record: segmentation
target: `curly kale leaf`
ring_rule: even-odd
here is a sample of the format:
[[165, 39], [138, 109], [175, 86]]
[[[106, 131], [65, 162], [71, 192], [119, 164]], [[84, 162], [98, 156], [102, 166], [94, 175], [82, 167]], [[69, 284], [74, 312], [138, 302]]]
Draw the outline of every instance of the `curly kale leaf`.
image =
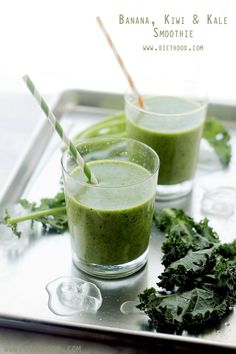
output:
[[170, 264], [163, 272], [159, 277], [160, 281], [159, 281], [158, 285], [167, 290], [172, 290], [177, 287], [181, 290], [185, 290], [193, 287], [198, 282], [198, 278], [201, 277], [209, 272], [215, 264], [214, 259], [212, 259], [212, 255], [214, 251], [214, 248], [197, 251], [189, 251], [186, 256]]
[[167, 290], [172, 290], [176, 287], [178, 287], [178, 291], [181, 291], [193, 288], [195, 286], [200, 287], [207, 282], [213, 285], [217, 285], [218, 288], [236, 289], [236, 278], [234, 278], [236, 270], [236, 240], [231, 243], [225, 244], [217, 244], [213, 247], [209, 249], [205, 249], [197, 251], [189, 251], [186, 256], [172, 263], [167, 267], [165, 269], [159, 277], [160, 280], [158, 285]]
[[192, 225], [194, 225], [194, 221], [191, 217], [186, 215], [182, 209], [170, 208], [166, 208], [161, 211], [155, 214], [155, 220], [157, 225], [160, 230], [168, 234], [172, 225], [172, 224], [176, 224], [181, 221], [183, 221], [187, 224]]
[[162, 262], [165, 266], [167, 266], [186, 255], [189, 250], [199, 250], [207, 248], [211, 248], [214, 244], [220, 242], [217, 233], [209, 226], [207, 218], [198, 223], [188, 216], [180, 209], [180, 210], [172, 208], [165, 208], [154, 216], [158, 228], [166, 233], [166, 240], [162, 246], [163, 255]]
[[22, 233], [18, 230], [17, 225], [18, 224], [10, 224], [9, 225], [8, 220], [11, 218], [9, 213], [7, 209], [4, 209], [3, 212], [3, 217], [1, 221], [0, 220], [0, 224], [2, 224], [6, 225], [10, 228], [12, 232], [16, 237], [20, 238], [21, 234]]
[[231, 302], [232, 307], [236, 301], [236, 239], [231, 243], [227, 243], [219, 245], [215, 251], [213, 255], [215, 258], [215, 265], [213, 269], [212, 274], [214, 278], [218, 288], [220, 292], [227, 296], [229, 302]]
[[231, 158], [232, 150], [230, 142], [230, 135], [228, 131], [226, 129], [221, 122], [221, 121], [214, 117], [208, 117], [205, 122], [203, 132], [203, 136], [213, 148], [218, 156], [223, 166], [228, 166], [230, 162]]
[[24, 199], [19, 200], [19, 204], [23, 207], [33, 213], [35, 213], [35, 217], [33, 220], [37, 221], [41, 223], [44, 231], [49, 233], [51, 232], [62, 233], [67, 230], [68, 226], [67, 216], [65, 208], [65, 196], [63, 192], [59, 192], [54, 198], [44, 198], [40, 200], [40, 204], [37, 206], [35, 202], [31, 203]]
[[172, 333], [173, 332], [181, 333], [184, 330], [197, 333], [204, 329], [206, 325], [211, 325], [225, 316], [230, 310], [226, 299], [218, 294], [215, 290], [207, 289], [195, 288], [189, 291], [165, 295], [158, 293], [153, 287], [144, 291], [139, 297], [140, 304], [137, 307], [148, 315], [150, 319], [151, 326], [160, 331]]
[[54, 198], [45, 198], [41, 199], [38, 206], [35, 202], [31, 203], [25, 199], [20, 200], [19, 203], [25, 210], [27, 214], [17, 217], [12, 217], [5, 208], [2, 223], [10, 227], [13, 232], [17, 237], [21, 237], [21, 232], [18, 231], [17, 227], [18, 223], [28, 220], [32, 220], [32, 225], [34, 221], [40, 222], [43, 226], [43, 230], [48, 233], [54, 232], [59, 233], [63, 233], [68, 227], [68, 223], [66, 211], [65, 201], [65, 197], [63, 192], [59, 192]]

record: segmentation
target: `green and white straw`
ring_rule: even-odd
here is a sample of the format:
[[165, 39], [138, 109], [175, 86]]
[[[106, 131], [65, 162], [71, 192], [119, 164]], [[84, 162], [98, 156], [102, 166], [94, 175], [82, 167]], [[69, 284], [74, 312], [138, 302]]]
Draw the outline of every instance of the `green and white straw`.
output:
[[27, 86], [30, 91], [40, 106], [42, 110], [47, 117], [51, 124], [63, 141], [71, 153], [73, 157], [84, 173], [88, 179], [89, 182], [93, 184], [98, 184], [98, 182], [96, 178], [87, 165], [84, 161], [82, 157], [79, 153], [75, 146], [65, 133], [62, 127], [56, 118], [54, 114], [49, 108], [45, 100], [40, 94], [31, 80], [28, 75], [23, 75], [23, 79]]

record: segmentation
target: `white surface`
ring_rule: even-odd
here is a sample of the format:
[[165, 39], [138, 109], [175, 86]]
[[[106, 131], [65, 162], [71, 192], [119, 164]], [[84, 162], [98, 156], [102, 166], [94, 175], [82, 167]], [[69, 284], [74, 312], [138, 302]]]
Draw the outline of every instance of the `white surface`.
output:
[[[181, 77], [195, 78], [204, 77], [210, 98], [218, 98], [235, 99], [235, 90], [236, 72], [235, 68], [236, 56], [235, 44], [236, 22], [236, 0], [200, 0], [192, 2], [188, 0], [169, 0], [158, 2], [154, 0], [122, 0], [118, 1], [98, 0], [43, 0], [39, 1], [25, 0], [0, 0], [1, 66], [0, 71], [15, 76], [22, 76], [26, 71], [35, 79], [44, 92], [48, 90], [55, 91], [70, 86], [96, 90], [113, 90], [123, 92], [127, 86], [126, 80], [123, 75], [95, 20], [98, 15], [102, 18], [133, 78], [150, 75], [155, 71], [161, 75], [166, 74], [173, 75], [177, 73]], [[170, 51], [146, 52], [142, 50], [142, 44], [173, 43], [169, 41], [163, 41], [153, 37], [153, 32], [151, 26], [138, 25], [119, 25], [119, 14], [126, 16], [147, 16], [158, 21], [158, 27], [163, 28], [163, 18], [165, 13], [171, 16], [185, 16], [185, 25], [181, 29], [193, 29], [195, 38], [187, 40], [183, 39], [179, 43], [204, 44], [204, 51], [176, 52]], [[227, 25], [206, 25], [206, 14], [212, 14], [217, 17], [227, 16]], [[192, 25], [192, 18], [194, 14], [199, 15], [200, 25]], [[175, 28], [170, 26], [165, 28]]]

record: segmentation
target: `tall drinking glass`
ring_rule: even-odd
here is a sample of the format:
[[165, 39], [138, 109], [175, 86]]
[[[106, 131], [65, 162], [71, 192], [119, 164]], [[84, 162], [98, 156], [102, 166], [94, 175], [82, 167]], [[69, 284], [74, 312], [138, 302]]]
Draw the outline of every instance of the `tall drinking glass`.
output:
[[171, 81], [166, 80], [164, 81], [150, 79], [139, 83], [140, 92], [144, 101], [144, 108], [140, 108], [138, 104], [137, 99], [132, 92], [127, 92], [125, 96], [125, 111], [127, 119], [127, 129], [128, 137], [138, 140], [148, 145], [154, 149], [160, 158], [160, 169], [157, 190], [157, 198], [165, 200], [170, 199], [177, 198], [187, 194], [192, 190], [193, 183], [198, 157], [199, 146], [207, 108], [207, 97], [200, 85], [193, 82]]

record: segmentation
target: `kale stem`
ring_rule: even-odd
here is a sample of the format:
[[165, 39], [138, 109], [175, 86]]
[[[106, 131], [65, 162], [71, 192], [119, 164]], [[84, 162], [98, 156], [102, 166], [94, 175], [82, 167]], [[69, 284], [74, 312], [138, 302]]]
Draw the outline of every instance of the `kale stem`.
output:
[[103, 120], [91, 126], [80, 133], [76, 135], [77, 136], [73, 139], [76, 140], [82, 138], [89, 137], [94, 134], [100, 131], [101, 129], [106, 128], [108, 129], [115, 126], [118, 127], [120, 124], [122, 131], [123, 129], [122, 128], [125, 123], [125, 118], [123, 114], [121, 114], [119, 115], [110, 117]]
[[36, 212], [31, 213], [20, 217], [15, 218], [11, 218], [7, 219], [7, 224], [11, 224], [11, 225], [28, 220], [36, 219], [46, 215], [51, 215], [58, 214], [64, 212], [66, 212], [66, 207], [59, 207], [57, 208], [52, 208]]

